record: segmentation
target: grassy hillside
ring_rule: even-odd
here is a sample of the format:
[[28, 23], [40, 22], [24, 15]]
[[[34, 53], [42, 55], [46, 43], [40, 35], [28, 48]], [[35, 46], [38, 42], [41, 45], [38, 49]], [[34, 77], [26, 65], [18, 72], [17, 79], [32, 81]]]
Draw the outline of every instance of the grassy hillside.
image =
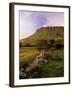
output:
[[20, 43], [24, 45], [30, 44], [31, 45], [35, 45], [38, 41], [39, 40], [47, 40], [48, 41], [52, 39], [56, 41], [57, 40], [63, 40], [64, 36], [64, 27], [41, 27], [43, 28], [39, 28], [32, 36], [30, 36], [27, 38], [20, 40]]

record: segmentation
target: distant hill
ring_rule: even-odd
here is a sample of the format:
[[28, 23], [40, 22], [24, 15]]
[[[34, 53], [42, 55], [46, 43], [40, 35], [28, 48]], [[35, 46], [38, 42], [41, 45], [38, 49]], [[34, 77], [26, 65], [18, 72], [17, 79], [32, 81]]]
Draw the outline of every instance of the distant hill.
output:
[[54, 27], [42, 27], [37, 30], [36, 31], [34, 34], [24, 39], [20, 40], [20, 43], [24, 45], [28, 44], [33, 45], [34, 45], [38, 42], [36, 41], [43, 40], [47, 40], [48, 41], [53, 39], [54, 40], [63, 40], [64, 36], [64, 27], [62, 26], [56, 26]]

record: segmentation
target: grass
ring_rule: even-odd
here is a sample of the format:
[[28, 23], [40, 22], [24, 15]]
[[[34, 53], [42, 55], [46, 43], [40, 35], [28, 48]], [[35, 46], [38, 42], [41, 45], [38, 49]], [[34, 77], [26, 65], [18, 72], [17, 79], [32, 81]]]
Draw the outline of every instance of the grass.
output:
[[32, 62], [39, 53], [39, 51], [35, 48], [27, 47], [24, 47], [20, 48], [20, 62], [23, 63], [27, 63]]
[[62, 61], [58, 61], [58, 62], [50, 60], [49, 63], [46, 64], [41, 66], [40, 69], [39, 73], [38, 71], [39, 77], [63, 77], [64, 75], [64, 65]]
[[[37, 78], [52, 77], [63, 77], [64, 75], [64, 54], [63, 49], [49, 49], [51, 50], [47, 50], [48, 58], [47, 56], [48, 63], [41, 65], [36, 65], [38, 64], [34, 65], [34, 63], [32, 66], [33, 68], [37, 66], [39, 66], [36, 68], [38, 69], [34, 71], [36, 72], [31, 73], [32, 78]], [[25, 48], [20, 48], [20, 63], [28, 64], [34, 61], [32, 60], [35, 60], [36, 56], [40, 53], [37, 48], [27, 47], [23, 47]], [[60, 57], [60, 61], [59, 59]]]

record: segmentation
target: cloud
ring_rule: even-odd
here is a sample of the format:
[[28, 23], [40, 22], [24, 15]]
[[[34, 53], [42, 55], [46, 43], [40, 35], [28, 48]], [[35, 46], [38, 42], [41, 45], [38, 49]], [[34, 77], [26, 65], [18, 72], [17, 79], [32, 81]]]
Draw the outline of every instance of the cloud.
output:
[[36, 32], [37, 29], [41, 27], [53, 26], [64, 25], [64, 13], [63, 13], [59, 12], [61, 13], [57, 12], [59, 13], [55, 12], [37, 12], [31, 11], [33, 12], [29, 11], [20, 11], [20, 38], [24, 38], [29, 36]]

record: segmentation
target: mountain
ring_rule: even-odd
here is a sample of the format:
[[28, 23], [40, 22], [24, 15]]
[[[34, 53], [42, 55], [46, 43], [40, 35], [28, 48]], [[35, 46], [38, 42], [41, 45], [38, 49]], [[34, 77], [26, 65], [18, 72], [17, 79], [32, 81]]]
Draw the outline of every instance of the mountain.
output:
[[38, 42], [36, 41], [43, 40], [47, 40], [48, 41], [53, 39], [54, 40], [63, 40], [64, 36], [64, 27], [62, 26], [55, 26], [53, 27], [42, 27], [37, 30], [36, 31], [34, 34], [26, 38], [20, 40], [20, 43], [24, 45], [31, 44], [29, 45], [34, 45]]

